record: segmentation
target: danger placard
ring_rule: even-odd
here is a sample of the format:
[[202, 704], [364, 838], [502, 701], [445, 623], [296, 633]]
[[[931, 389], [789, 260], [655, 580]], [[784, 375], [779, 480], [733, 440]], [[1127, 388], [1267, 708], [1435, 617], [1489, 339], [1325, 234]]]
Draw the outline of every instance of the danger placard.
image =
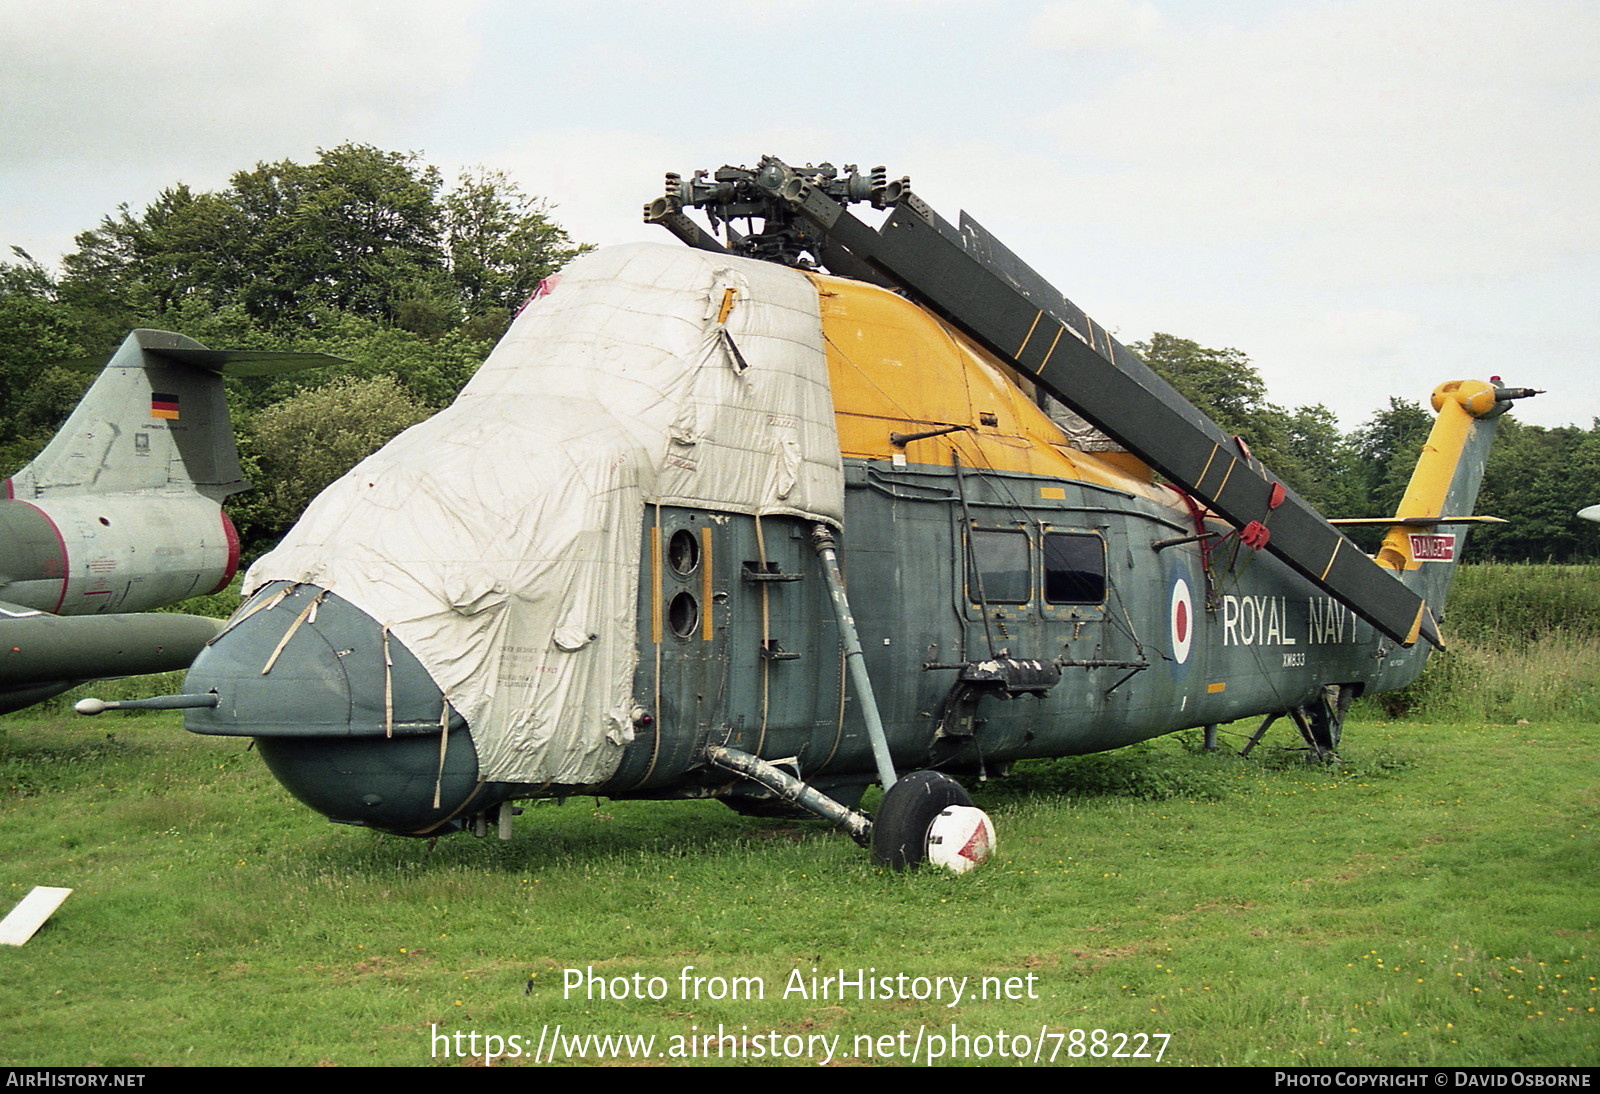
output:
[[1454, 557], [1456, 535], [1447, 533], [1425, 534], [1414, 533], [1409, 535], [1412, 557], [1419, 562], [1452, 561]]

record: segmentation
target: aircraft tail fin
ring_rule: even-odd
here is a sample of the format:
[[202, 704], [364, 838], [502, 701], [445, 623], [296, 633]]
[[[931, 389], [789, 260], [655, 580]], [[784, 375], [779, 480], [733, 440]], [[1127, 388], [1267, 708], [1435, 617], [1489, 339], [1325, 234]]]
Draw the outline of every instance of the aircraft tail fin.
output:
[[1420, 621], [1420, 636], [1437, 646], [1442, 645], [1436, 626], [1465, 544], [1467, 525], [1494, 522], [1494, 518], [1469, 516], [1476, 502], [1499, 417], [1511, 406], [1511, 400], [1540, 393], [1532, 389], [1504, 387], [1485, 381], [1453, 381], [1435, 389], [1431, 402], [1438, 415], [1406, 490], [1377, 555], [1376, 562], [1395, 571], [1403, 583], [1424, 598], [1425, 608]]
[[[5, 496], [28, 500], [42, 497], [134, 492], [197, 492], [217, 501], [249, 487], [240, 468], [223, 387], [223, 375], [254, 376], [336, 362], [342, 359], [322, 354], [211, 350], [189, 338], [169, 332], [141, 329], [133, 331], [115, 352], [59, 432], [32, 462], [4, 482]], [[73, 361], [73, 367], [96, 367], [98, 362]]]

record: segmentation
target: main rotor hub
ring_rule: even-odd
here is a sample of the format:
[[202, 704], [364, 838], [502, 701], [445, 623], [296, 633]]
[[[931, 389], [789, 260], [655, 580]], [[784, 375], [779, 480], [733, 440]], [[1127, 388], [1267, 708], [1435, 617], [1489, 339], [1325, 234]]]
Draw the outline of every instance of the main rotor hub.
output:
[[[866, 202], [880, 210], [898, 203], [910, 194], [908, 178], [888, 181], [885, 167], [878, 166], [863, 174], [854, 164], [836, 168], [830, 162], [793, 169], [775, 157], [764, 156], [756, 168], [728, 165], [711, 172], [700, 170], [687, 179], [675, 172], [665, 174], [665, 195], [645, 206], [646, 222], [665, 222], [686, 208], [702, 209], [715, 232], [723, 234], [728, 252], [803, 269], [814, 269], [826, 264], [820, 255], [827, 236], [815, 225], [806, 220], [783, 192], [806, 185], [844, 204]], [[747, 222], [743, 233], [732, 226], [737, 219]]]

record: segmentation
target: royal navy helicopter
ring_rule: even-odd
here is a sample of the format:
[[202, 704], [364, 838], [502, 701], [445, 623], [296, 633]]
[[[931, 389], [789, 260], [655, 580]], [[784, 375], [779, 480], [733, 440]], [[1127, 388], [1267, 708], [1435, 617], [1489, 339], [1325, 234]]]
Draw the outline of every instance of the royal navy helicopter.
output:
[[[1377, 557], [1368, 557], [1123, 346], [967, 216], [952, 226], [885, 171], [789, 166], [770, 156], [756, 166], [672, 176], [645, 215], [690, 245], [638, 244], [590, 252], [545, 282], [454, 405], [399, 437], [330, 487], [245, 579], [250, 598], [195, 662], [185, 686], [192, 732], [253, 737], [268, 765], [294, 796], [335, 821], [415, 836], [510, 827], [517, 799], [597, 794], [617, 798], [716, 798], [745, 813], [797, 807], [836, 822], [893, 869], [930, 859], [960, 868], [981, 858], [994, 837], [953, 775], [995, 777], [1023, 758], [1091, 753], [1250, 715], [1289, 714], [1318, 753], [1332, 749], [1350, 696], [1403, 686], [1421, 671], [1461, 549], [1470, 515], [1496, 419], [1523, 390], [1466, 380], [1436, 390], [1437, 425]], [[1093, 427], [1064, 430], [1048, 412], [1059, 402]], [[875, 817], [856, 808], [870, 783], [887, 788]], [[885, 213], [875, 228], [849, 209], [859, 202]], [[687, 215], [701, 209], [721, 240]]]
[[35, 459], [0, 486], [0, 713], [23, 708], [89, 680], [184, 669], [219, 629], [220, 622], [197, 616], [147, 611], [227, 586], [238, 563], [239, 540], [220, 502], [248, 486], [241, 473], [223, 388], [223, 375], [257, 375], [339, 361], [326, 355], [249, 351], [214, 351], [178, 334], [136, 329], [109, 358], [68, 364], [103, 369], [62, 427]]

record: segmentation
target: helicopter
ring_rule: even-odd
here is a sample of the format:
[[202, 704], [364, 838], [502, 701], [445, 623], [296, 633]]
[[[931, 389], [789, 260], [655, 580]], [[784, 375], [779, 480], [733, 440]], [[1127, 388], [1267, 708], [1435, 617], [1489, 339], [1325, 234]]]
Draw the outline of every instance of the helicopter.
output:
[[148, 610], [226, 587], [237, 568], [240, 541], [220, 502], [250, 485], [242, 477], [225, 399], [223, 375], [260, 375], [340, 360], [319, 354], [213, 350], [174, 332], [134, 330], [108, 359], [66, 362], [75, 368], [103, 368], [61, 428], [34, 460], [0, 484], [0, 702], [0, 713], [21, 709], [94, 679], [185, 669], [221, 626], [219, 620]]
[[[422, 838], [463, 830], [509, 837], [519, 800], [584, 794], [623, 799], [715, 799], [749, 815], [815, 814], [841, 827], [891, 870], [931, 863], [968, 869], [994, 848], [993, 827], [954, 776], [999, 777], [1020, 759], [1093, 753], [1253, 715], [1290, 716], [1315, 756], [1332, 752], [1349, 699], [1411, 682], [1432, 647], [1474, 503], [1497, 417], [1528, 390], [1482, 381], [1447, 382], [1433, 393], [1438, 422], [1380, 550], [1371, 557], [965, 213], [954, 226], [881, 168], [792, 167], [769, 156], [755, 166], [669, 176], [644, 216], [688, 244], [640, 243], [592, 251], [543, 283], [453, 406], [404, 433], [328, 488], [245, 580], [248, 599], [198, 657], [178, 698], [191, 732], [249, 737], [290, 794], [334, 821]], [[869, 784], [886, 789], [874, 816], [858, 808]], [[850, 209], [865, 202], [884, 215], [876, 228]]]

